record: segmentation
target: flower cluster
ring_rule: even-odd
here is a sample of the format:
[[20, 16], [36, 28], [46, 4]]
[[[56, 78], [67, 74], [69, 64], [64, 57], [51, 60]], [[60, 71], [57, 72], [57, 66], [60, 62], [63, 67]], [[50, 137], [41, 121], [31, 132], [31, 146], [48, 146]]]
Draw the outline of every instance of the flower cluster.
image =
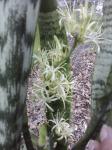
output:
[[54, 124], [52, 128], [52, 132], [53, 130], [59, 138], [56, 140], [60, 140], [65, 139], [66, 142], [68, 137], [73, 137], [73, 130], [70, 126], [68, 122], [63, 118], [64, 115], [61, 116], [59, 112], [58, 111], [55, 119], [54, 115], [52, 120], [48, 120]]

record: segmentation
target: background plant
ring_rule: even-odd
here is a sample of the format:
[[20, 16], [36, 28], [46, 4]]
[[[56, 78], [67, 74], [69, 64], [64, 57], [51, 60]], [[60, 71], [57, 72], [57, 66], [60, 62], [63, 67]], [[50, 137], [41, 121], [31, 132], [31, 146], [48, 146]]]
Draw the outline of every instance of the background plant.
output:
[[54, 41], [54, 38], [53, 38], [55, 34], [59, 39], [61, 41], [62, 41], [67, 44], [67, 39], [65, 30], [64, 26], [60, 26], [62, 27], [60, 29], [59, 22], [59, 12], [58, 14], [57, 9], [58, 5], [57, 0], [50, 0], [44, 1], [46, 0], [41, 0], [41, 4], [39, 17], [38, 22], [39, 26], [40, 40], [41, 38], [40, 42], [42, 50], [44, 47], [46, 50], [47, 46], [49, 49], [49, 42], [51, 45]]

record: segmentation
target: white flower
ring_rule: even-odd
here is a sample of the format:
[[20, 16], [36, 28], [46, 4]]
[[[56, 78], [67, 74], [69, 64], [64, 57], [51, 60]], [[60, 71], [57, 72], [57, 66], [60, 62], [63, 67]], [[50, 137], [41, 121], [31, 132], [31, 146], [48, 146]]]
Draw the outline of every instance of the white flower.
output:
[[66, 142], [68, 137], [73, 137], [73, 130], [70, 126], [68, 122], [63, 118], [63, 114], [61, 117], [59, 111], [56, 116], [56, 117], [55, 119], [53, 115], [53, 120], [48, 120], [54, 124], [53, 128], [52, 126], [52, 131], [55, 131], [55, 133], [59, 138], [56, 140], [60, 140], [65, 139]]

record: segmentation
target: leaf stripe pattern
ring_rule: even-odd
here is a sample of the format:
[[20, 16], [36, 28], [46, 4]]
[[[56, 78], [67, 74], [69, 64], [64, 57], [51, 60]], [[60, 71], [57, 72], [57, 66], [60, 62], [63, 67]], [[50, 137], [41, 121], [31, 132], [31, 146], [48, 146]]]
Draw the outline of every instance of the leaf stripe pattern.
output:
[[0, 0], [0, 19], [1, 17], [0, 26], [0, 150], [19, 150], [20, 148], [20, 142], [19, 144], [20, 139], [21, 127], [22, 129], [23, 112], [25, 103], [26, 93], [27, 83], [27, 79], [30, 69], [32, 52], [31, 49], [34, 39], [35, 29], [37, 21], [37, 17], [39, 6], [40, 0], [21, 0], [23, 1], [17, 0]]

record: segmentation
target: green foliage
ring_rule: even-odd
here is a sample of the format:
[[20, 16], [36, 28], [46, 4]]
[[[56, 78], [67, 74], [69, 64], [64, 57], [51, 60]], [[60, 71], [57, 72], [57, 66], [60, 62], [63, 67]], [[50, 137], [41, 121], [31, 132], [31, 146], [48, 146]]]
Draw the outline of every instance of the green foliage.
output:
[[39, 134], [41, 134], [41, 136], [39, 136], [38, 142], [38, 146], [41, 147], [45, 146], [46, 144], [46, 137], [47, 133], [46, 128], [44, 125], [41, 125], [39, 132]]
[[41, 47], [42, 49], [46, 49], [46, 48], [50, 49], [49, 44], [50, 42], [50, 46], [53, 42], [54, 44], [54, 35], [56, 35], [60, 41], [63, 41], [66, 45], [67, 43], [67, 39], [65, 29], [63, 25], [62, 25], [60, 29], [59, 21], [60, 17], [59, 19], [59, 12], [58, 14], [57, 9], [53, 10], [55, 11], [49, 12], [49, 11], [45, 13], [43, 13], [41, 12], [39, 16], [39, 25], [40, 37], [41, 41], [40, 39]]
[[34, 44], [34, 47], [33, 52], [36, 53], [38, 49], [42, 48], [41, 47], [40, 42], [40, 38], [39, 27], [37, 23], [36, 32]]

